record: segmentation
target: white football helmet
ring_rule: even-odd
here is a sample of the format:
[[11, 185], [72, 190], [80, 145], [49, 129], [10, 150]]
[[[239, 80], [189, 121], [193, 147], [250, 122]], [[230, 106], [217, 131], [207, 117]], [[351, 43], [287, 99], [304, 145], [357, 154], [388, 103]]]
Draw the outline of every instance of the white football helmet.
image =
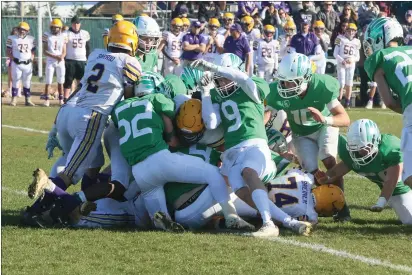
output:
[[[312, 66], [310, 61], [308, 57], [302, 54], [296, 53], [289, 53], [284, 56], [279, 64], [279, 68], [276, 77], [278, 81], [278, 92], [281, 97], [285, 99], [295, 97], [301, 94], [307, 90], [308, 84], [311, 79], [312, 75]], [[292, 87], [287, 88], [285, 84], [287, 82], [296, 84]]]
[[146, 16], [139, 16], [133, 22], [137, 29], [138, 39], [139, 37], [138, 46], [138, 51], [144, 53], [148, 53], [153, 50], [155, 50], [159, 46], [162, 35], [160, 28], [157, 22], [153, 18]]
[[367, 119], [359, 119], [351, 124], [348, 129], [347, 134], [347, 149], [349, 152], [350, 156], [355, 163], [359, 165], [366, 165], [370, 163], [377, 155], [379, 150], [379, 145], [381, 141], [381, 135], [378, 127], [374, 121]]
[[394, 40], [398, 40], [400, 44], [403, 40], [404, 36], [402, 27], [399, 22], [395, 19], [386, 17], [382, 17], [373, 20], [368, 26], [365, 31], [363, 43], [365, 56], [368, 57], [374, 53], [387, 47], [389, 43]]
[[[223, 77], [215, 73], [214, 76], [214, 82], [216, 90], [222, 98], [230, 96], [237, 88], [237, 84], [232, 80]], [[244, 64], [242, 60], [236, 55], [231, 53], [225, 53], [220, 55], [217, 55], [213, 63], [218, 66], [236, 68], [244, 72]]]

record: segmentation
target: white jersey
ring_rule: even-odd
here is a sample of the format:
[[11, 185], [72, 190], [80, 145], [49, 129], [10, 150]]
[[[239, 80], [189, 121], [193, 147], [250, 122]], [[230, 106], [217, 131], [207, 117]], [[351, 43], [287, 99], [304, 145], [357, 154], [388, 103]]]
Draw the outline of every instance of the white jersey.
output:
[[304, 173], [303, 171], [296, 169], [291, 169], [286, 175], [276, 178], [269, 182], [268, 189], [269, 187], [269, 197], [276, 205], [293, 218], [309, 221], [313, 223], [317, 223], [318, 215], [315, 210], [315, 206], [312, 191], [312, 187], [314, 182], [313, 175]]
[[35, 40], [33, 36], [27, 35], [23, 38], [18, 37], [20, 36], [15, 35], [11, 35], [10, 37], [9, 35], [6, 44], [7, 48], [11, 49], [13, 57], [18, 59], [21, 61], [26, 61], [31, 59], [32, 57], [32, 51], [34, 51], [36, 47], [35, 44]]
[[218, 28], [217, 33], [223, 36], [225, 36], [225, 35], [227, 31], [227, 29], [223, 27], [219, 27], [221, 28]]
[[254, 28], [248, 33], [244, 32], [248, 41], [249, 41], [250, 48], [254, 49], [253, 48], [253, 43], [258, 40], [261, 39], [261, 34], [259, 29]]
[[287, 35], [281, 35], [278, 37], [279, 47], [280, 47], [279, 58], [280, 59], [286, 54], [290, 45], [290, 43], [291, 39], [287, 39], [289, 38], [285, 36]]
[[86, 53], [86, 42], [90, 40], [90, 33], [84, 30], [81, 30], [77, 33], [72, 32], [70, 29], [64, 33], [66, 35], [67, 39], [66, 59], [81, 61], [85, 61], [87, 60]]
[[163, 39], [167, 42], [166, 46], [165, 51], [168, 56], [172, 58], [180, 58], [180, 57], [182, 53], [182, 39], [185, 33], [181, 32], [177, 35], [177, 36], [171, 32], [166, 30], [163, 34]]
[[142, 72], [140, 64], [137, 59], [124, 53], [112, 53], [103, 49], [95, 49], [90, 55], [85, 69], [85, 73], [81, 81], [81, 87], [76, 105], [82, 107], [94, 110], [105, 115], [110, 115], [113, 108], [120, 100], [123, 96], [124, 89], [124, 85], [134, 85], [138, 80]]
[[342, 35], [340, 35], [336, 38], [335, 43], [334, 56], [337, 60], [338, 61], [338, 65], [342, 63], [343, 60], [350, 59], [352, 62], [351, 66], [352, 64], [353, 66], [355, 62], [359, 61], [360, 53], [359, 53], [361, 46], [360, 40], [356, 38], [351, 39], [350, 41], [346, 36]]
[[[210, 62], [213, 62], [215, 59], [218, 54], [219, 56], [219, 52], [217, 51], [216, 42], [217, 41], [220, 46], [223, 46], [224, 42], [225, 39], [223, 35], [217, 34], [214, 39], [215, 39], [214, 43], [211, 45], [206, 53], [204, 53], [204, 59]], [[206, 45], [208, 45], [211, 37], [210, 35], [205, 35], [206, 41]]]
[[270, 129], [274, 129], [282, 133], [286, 139], [286, 140], [289, 144], [292, 140], [292, 134], [290, 126], [288, 121], [286, 112], [283, 110], [279, 110], [281, 111], [271, 111], [271, 115], [269, 120], [266, 124], [265, 127], [267, 131]]
[[278, 59], [278, 55], [280, 50], [279, 43], [277, 40], [272, 39], [272, 40], [268, 42], [264, 39], [261, 39], [257, 41], [256, 50], [256, 64], [260, 65], [275, 64], [275, 68], [277, 68]]
[[47, 43], [47, 51], [52, 54], [55, 55], [61, 55], [63, 52], [63, 48], [67, 42], [67, 36], [61, 33], [57, 34], [59, 35], [54, 35], [48, 32], [43, 33], [42, 41], [43, 43]]

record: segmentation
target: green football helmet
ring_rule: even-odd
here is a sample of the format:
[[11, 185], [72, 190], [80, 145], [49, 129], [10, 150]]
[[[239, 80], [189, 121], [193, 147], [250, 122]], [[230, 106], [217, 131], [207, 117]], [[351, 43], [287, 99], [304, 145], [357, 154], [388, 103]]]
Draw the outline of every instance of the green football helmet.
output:
[[382, 17], [373, 20], [368, 26], [365, 32], [363, 44], [365, 56], [368, 57], [372, 55], [373, 53], [388, 47], [389, 42], [396, 41], [400, 44], [403, 42], [403, 29], [399, 22], [395, 19], [387, 17]]
[[197, 91], [197, 88], [200, 83], [200, 81], [204, 74], [204, 72], [190, 67], [185, 67], [181, 76], [181, 78], [187, 89], [190, 95], [191, 94]]
[[140, 97], [148, 94], [157, 93], [161, 93], [165, 94], [164, 89], [165, 89], [164, 84], [164, 78], [160, 74], [153, 72], [145, 71], [142, 75], [139, 83], [135, 88], [134, 93], [136, 97]]
[[367, 119], [359, 119], [351, 124], [348, 129], [347, 134], [347, 149], [349, 152], [350, 156], [355, 163], [361, 166], [369, 164], [377, 155], [379, 150], [379, 145], [381, 141], [381, 135], [378, 127], [376, 123], [371, 120]]
[[271, 150], [277, 153], [282, 154], [288, 152], [288, 147], [286, 139], [282, 133], [275, 129], [270, 129], [266, 131], [266, 132], [268, 140], [268, 145]]

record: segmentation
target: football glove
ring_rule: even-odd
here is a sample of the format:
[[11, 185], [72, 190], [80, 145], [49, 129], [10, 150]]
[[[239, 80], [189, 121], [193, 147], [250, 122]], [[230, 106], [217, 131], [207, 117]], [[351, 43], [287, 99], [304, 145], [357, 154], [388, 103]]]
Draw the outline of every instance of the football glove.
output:
[[217, 66], [212, 63], [206, 61], [202, 59], [198, 59], [198, 60], [193, 61], [190, 65], [191, 68], [200, 70], [201, 71], [206, 71], [217, 72], [218, 68], [218, 66]]
[[62, 150], [62, 148], [57, 137], [57, 129], [55, 125], [55, 123], [49, 133], [48, 138], [46, 145], [46, 150], [48, 153], [48, 159], [52, 158], [53, 156], [53, 151], [56, 147], [61, 150]]
[[379, 197], [379, 198], [376, 204], [371, 207], [370, 210], [370, 211], [375, 212], [381, 212], [385, 206], [387, 202], [387, 200], [383, 197]]

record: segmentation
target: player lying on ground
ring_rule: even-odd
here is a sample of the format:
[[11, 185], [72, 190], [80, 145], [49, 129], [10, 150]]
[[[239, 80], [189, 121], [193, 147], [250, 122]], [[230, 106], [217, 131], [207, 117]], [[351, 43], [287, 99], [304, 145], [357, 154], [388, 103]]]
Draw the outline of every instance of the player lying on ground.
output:
[[412, 187], [412, 103], [412, 64], [412, 48], [408, 46], [399, 47], [403, 42], [403, 32], [402, 27], [396, 19], [388, 18], [379, 18], [372, 21], [367, 28], [365, 32], [364, 45], [364, 50], [367, 57], [364, 66], [369, 78], [377, 83], [379, 92], [386, 106], [396, 112], [403, 114], [403, 127], [401, 137], [401, 149], [404, 163], [402, 179], [405, 184]]
[[325, 173], [319, 171], [316, 176], [321, 184], [334, 183], [337, 178], [343, 176], [352, 170], [360, 175], [364, 176], [379, 186], [381, 192], [376, 204], [369, 209], [374, 212], [381, 212], [387, 203], [392, 207], [403, 224], [412, 224], [412, 190], [402, 182], [401, 176], [404, 165], [403, 158], [400, 148], [400, 140], [396, 137], [389, 134], [381, 134], [375, 122], [368, 119], [361, 119], [352, 123], [347, 132], [347, 138], [341, 135], [339, 138], [339, 147], [338, 151], [341, 162]]

